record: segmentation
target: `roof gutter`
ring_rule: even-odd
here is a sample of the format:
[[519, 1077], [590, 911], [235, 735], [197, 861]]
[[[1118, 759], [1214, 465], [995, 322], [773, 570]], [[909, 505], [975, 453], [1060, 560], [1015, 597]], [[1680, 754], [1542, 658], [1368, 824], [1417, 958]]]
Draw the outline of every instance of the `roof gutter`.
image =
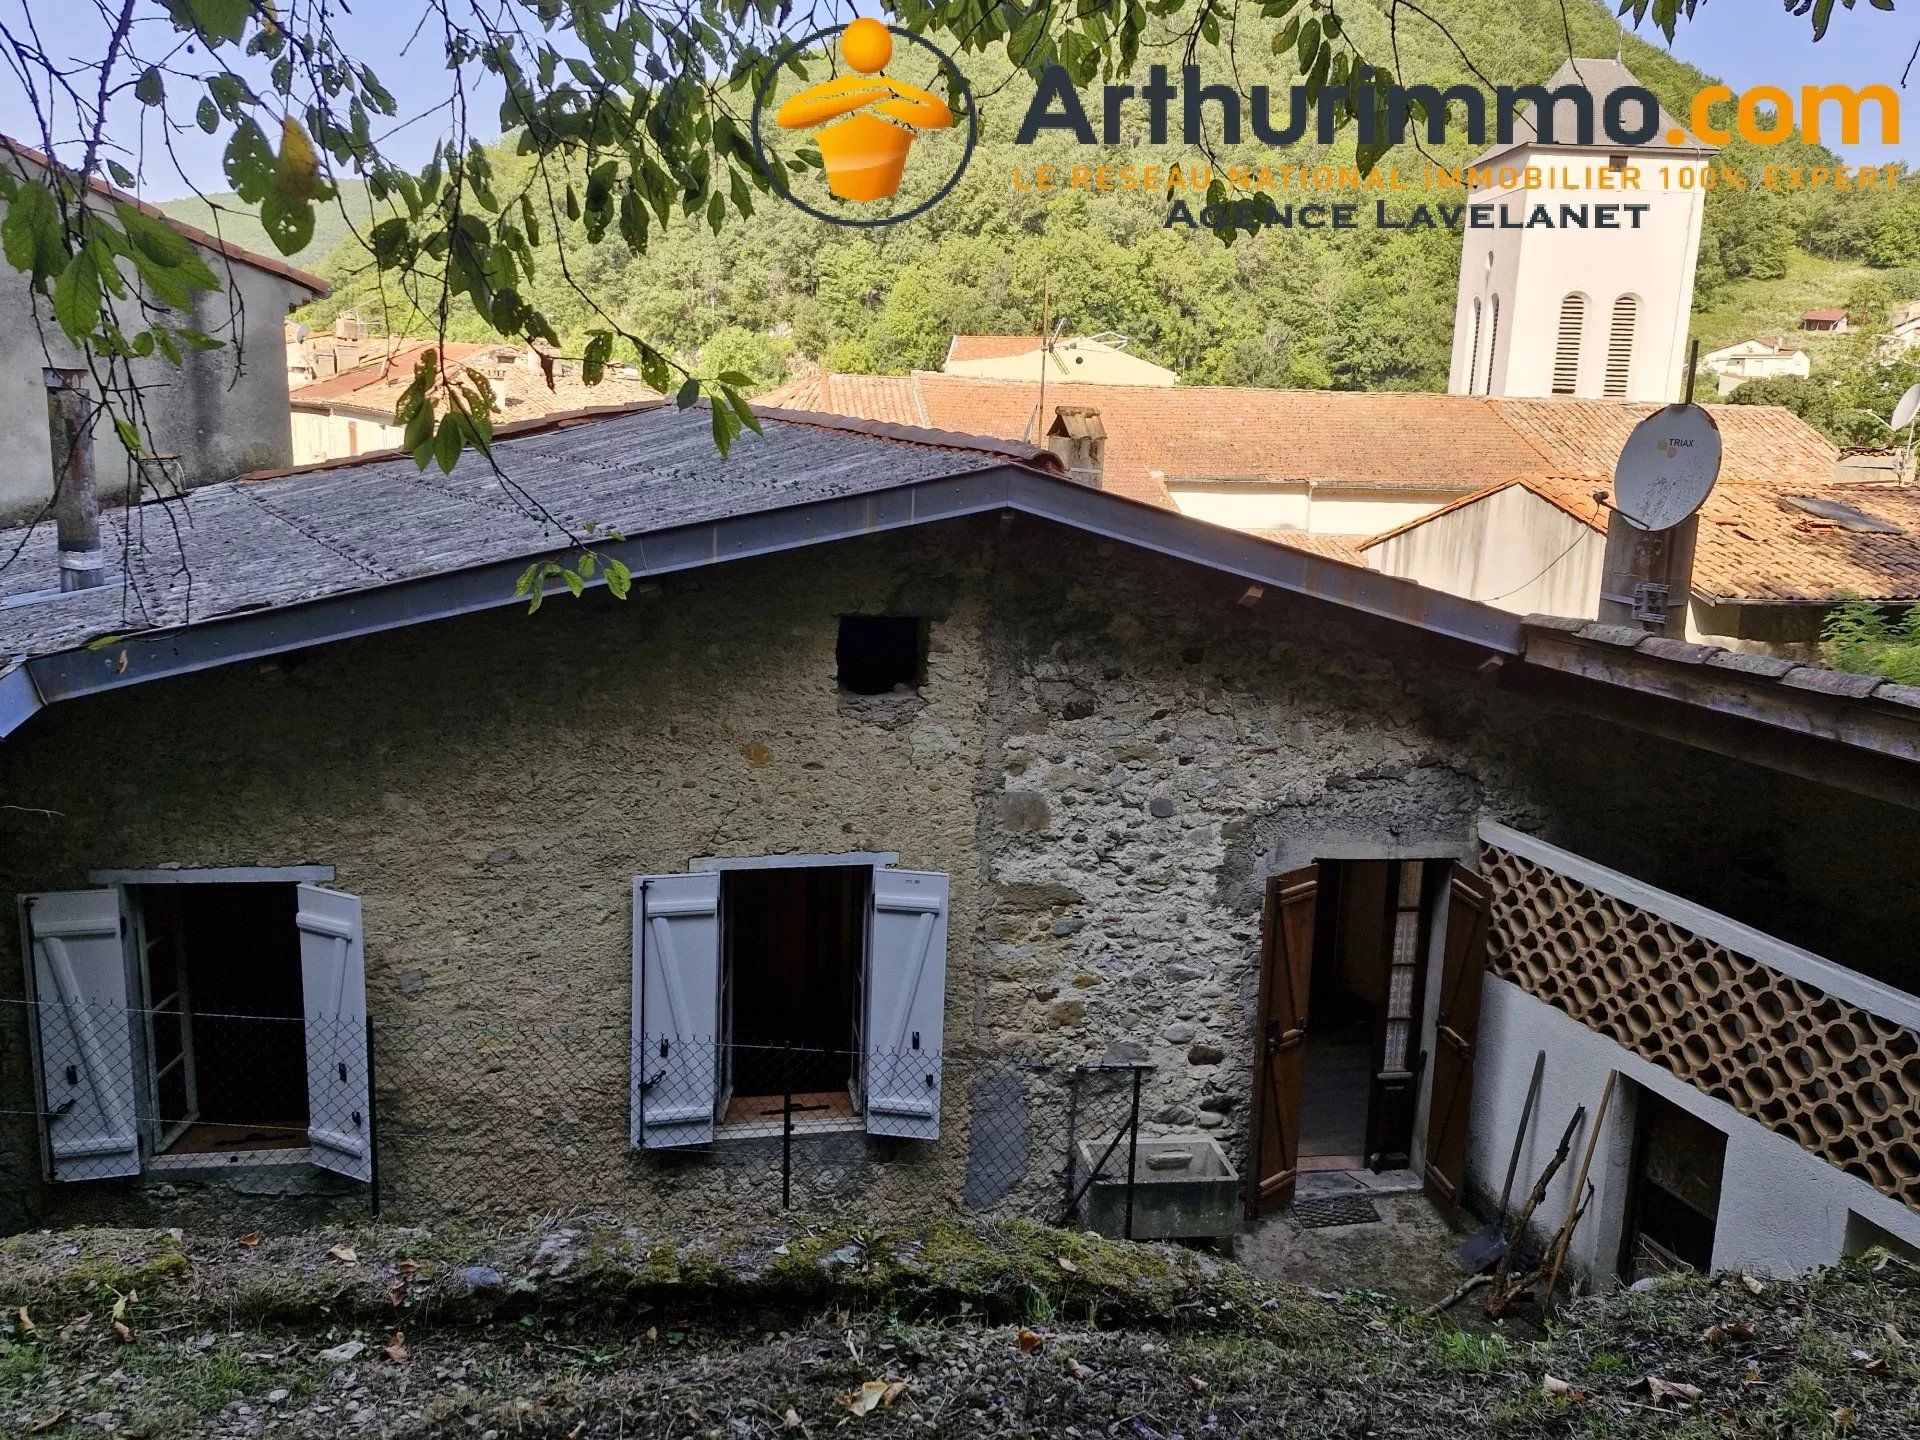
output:
[[[670, 529], [598, 547], [641, 579], [971, 516], [1011, 510], [1291, 593], [1317, 598], [1513, 657], [1524, 653], [1524, 632], [1517, 616], [1397, 579], [1085, 487], [1020, 465], [996, 465], [976, 472]], [[72, 699], [335, 641], [523, 603], [513, 588], [533, 554], [469, 568], [196, 623], [32, 659], [17, 674], [31, 678], [36, 704], [0, 710], [0, 736], [9, 732], [43, 703]]]

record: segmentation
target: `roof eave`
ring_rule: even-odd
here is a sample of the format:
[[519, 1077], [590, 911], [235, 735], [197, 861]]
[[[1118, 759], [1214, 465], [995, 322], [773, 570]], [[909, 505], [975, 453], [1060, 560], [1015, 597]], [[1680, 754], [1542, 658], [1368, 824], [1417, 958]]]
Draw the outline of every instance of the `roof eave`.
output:
[[[1458, 597], [1087, 487], [1024, 465], [1010, 463], [906, 485], [694, 524], [598, 546], [603, 555], [621, 560], [637, 580], [980, 514], [1012, 512], [1054, 522], [1290, 593], [1318, 598], [1503, 655], [1518, 656], [1524, 645], [1517, 616]], [[535, 554], [127, 637], [110, 645], [68, 649], [25, 662], [38, 694], [47, 704], [317, 645], [525, 602], [513, 587]]]

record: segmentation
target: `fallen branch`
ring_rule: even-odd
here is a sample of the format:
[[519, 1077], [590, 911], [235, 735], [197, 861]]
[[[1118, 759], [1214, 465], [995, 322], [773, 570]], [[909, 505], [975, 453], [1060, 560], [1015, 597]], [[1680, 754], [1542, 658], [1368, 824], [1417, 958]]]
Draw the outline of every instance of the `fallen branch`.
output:
[[1478, 1288], [1491, 1284], [1493, 1278], [1491, 1274], [1478, 1274], [1471, 1277], [1446, 1295], [1418, 1312], [1419, 1318], [1432, 1318], [1450, 1309]]

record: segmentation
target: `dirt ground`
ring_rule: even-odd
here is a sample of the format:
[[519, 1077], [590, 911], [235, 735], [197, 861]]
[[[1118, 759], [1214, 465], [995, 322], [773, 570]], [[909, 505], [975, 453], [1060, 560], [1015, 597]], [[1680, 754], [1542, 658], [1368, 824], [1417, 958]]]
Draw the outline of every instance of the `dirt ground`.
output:
[[568, 1437], [682, 1436], [732, 1440], [800, 1434], [1115, 1437], [1277, 1436], [1776, 1437], [1920, 1435], [1920, 1274], [1894, 1260], [1779, 1285], [1726, 1276], [1581, 1302], [1540, 1342], [1467, 1331], [1355, 1293], [1336, 1296], [1276, 1285], [1211, 1256], [1023, 1226], [943, 1226], [885, 1234], [857, 1227], [666, 1242], [586, 1219], [500, 1236], [390, 1229], [217, 1240], [151, 1231], [44, 1232], [0, 1242], [0, 1432], [9, 1436]]

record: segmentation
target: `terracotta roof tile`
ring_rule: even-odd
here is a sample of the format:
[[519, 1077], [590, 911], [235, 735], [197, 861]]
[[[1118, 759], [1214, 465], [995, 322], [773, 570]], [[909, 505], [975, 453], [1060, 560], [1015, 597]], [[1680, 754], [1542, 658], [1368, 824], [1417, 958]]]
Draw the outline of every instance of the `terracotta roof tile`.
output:
[[[1354, 485], [1416, 487], [1429, 491], [1476, 490], [1523, 475], [1560, 474], [1610, 479], [1618, 453], [1635, 424], [1657, 406], [1608, 401], [1524, 400], [1415, 393], [1327, 392], [1202, 386], [1160, 387], [1063, 383], [1046, 385], [1047, 421], [1059, 406], [1095, 409], [1107, 430], [1103, 489], [1170, 508], [1169, 484], [1306, 480]], [[1037, 384], [917, 371], [908, 376], [815, 375], [779, 388], [760, 401], [780, 408], [820, 410], [959, 432], [1029, 439], [1043, 432]], [[1726, 443], [1728, 476], [1824, 484], [1832, 478], [1837, 452], [1817, 431], [1779, 407], [1712, 406]]]
[[[636, 378], [609, 371], [598, 384], [587, 385], [572, 364], [557, 366], [551, 386], [542, 370], [524, 362], [525, 351], [512, 345], [447, 342], [442, 349], [444, 367], [484, 377], [493, 392], [497, 416], [506, 421], [585, 409], [625, 405], [658, 397], [657, 393]], [[420, 357], [434, 349], [433, 341], [397, 341], [388, 355], [293, 388], [289, 397], [294, 406], [353, 407], [391, 416], [399, 396], [407, 388]]]
[[[1693, 591], [1711, 601], [1820, 604], [1850, 597], [1893, 602], [1920, 600], [1920, 489], [1899, 485], [1765, 483], [1722, 480], [1703, 504], [1693, 574]], [[1496, 484], [1412, 522], [1359, 543], [1362, 551], [1517, 484], [1604, 535], [1609, 511], [1594, 495], [1611, 487], [1590, 477], [1528, 476]], [[1861, 518], [1852, 520], [1824, 518], [1792, 503], [1803, 498], [1845, 506]]]
[[1007, 358], [1028, 354], [1041, 348], [1041, 339], [1037, 334], [1021, 335], [956, 335], [952, 337], [946, 358], [949, 362]]
[[1314, 534], [1298, 530], [1271, 529], [1249, 532], [1263, 539], [1344, 563], [1365, 567], [1366, 563], [1357, 546], [1358, 537]]

